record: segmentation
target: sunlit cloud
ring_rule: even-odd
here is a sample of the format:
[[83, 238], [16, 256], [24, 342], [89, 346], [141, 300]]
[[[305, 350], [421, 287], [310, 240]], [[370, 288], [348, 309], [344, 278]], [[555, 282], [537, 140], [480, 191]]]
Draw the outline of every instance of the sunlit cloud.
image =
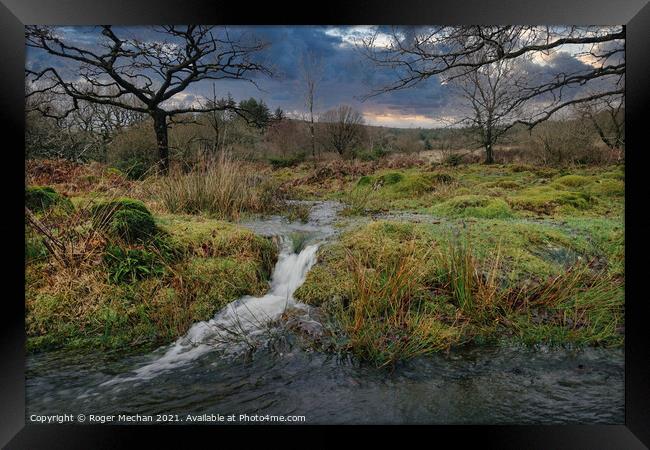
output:
[[375, 47], [382, 48], [389, 47], [392, 41], [392, 37], [388, 34], [377, 31], [377, 27], [373, 26], [351, 26], [349, 27], [336, 27], [330, 28], [325, 31], [326, 35], [339, 38], [341, 39], [340, 47], [347, 47], [356, 45], [360, 43], [362, 39], [370, 37], [374, 35], [374, 39], [373, 43]]
[[373, 125], [389, 127], [410, 128], [435, 128], [448, 126], [457, 121], [456, 117], [444, 115], [435, 117], [431, 117], [421, 114], [407, 114], [387, 112], [363, 112], [364, 118], [368, 124]]

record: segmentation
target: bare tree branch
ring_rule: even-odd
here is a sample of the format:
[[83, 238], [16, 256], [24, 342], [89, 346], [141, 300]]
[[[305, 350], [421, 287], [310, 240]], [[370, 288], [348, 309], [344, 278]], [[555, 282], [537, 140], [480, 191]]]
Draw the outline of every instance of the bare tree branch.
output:
[[251, 76], [258, 73], [270, 75], [270, 70], [255, 60], [255, 56], [268, 45], [257, 41], [245, 42], [244, 38], [232, 39], [227, 29], [218, 34], [216, 27], [195, 25], [154, 27], [151, 31], [156, 35], [149, 40], [120, 37], [111, 25], [100, 26], [95, 45], [82, 46], [69, 42], [56, 27], [26, 26], [26, 45], [68, 62], [71, 72], [78, 74], [74, 80], [55, 66], [25, 70], [28, 83], [32, 88], [26, 95], [48, 94], [55, 98], [66, 97], [72, 101], [63, 109], [41, 104], [34, 108], [48, 117], [64, 118], [80, 107], [80, 102], [111, 106], [150, 115], [154, 121], [161, 171], [167, 172], [169, 168], [168, 121], [177, 115], [233, 109], [233, 105], [205, 105], [197, 103], [190, 106], [172, 106], [168, 103], [192, 84], [205, 80], [240, 79], [255, 83]]

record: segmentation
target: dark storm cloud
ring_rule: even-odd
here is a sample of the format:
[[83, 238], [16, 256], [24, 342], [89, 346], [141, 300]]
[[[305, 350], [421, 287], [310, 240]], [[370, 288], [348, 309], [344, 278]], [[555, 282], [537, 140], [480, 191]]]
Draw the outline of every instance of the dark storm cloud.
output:
[[267, 94], [253, 92], [251, 95], [268, 100], [289, 111], [304, 109], [304, 84], [301, 73], [301, 62], [307, 51], [321, 59], [322, 67], [322, 76], [317, 93], [317, 110], [323, 111], [342, 103], [350, 104], [364, 111], [389, 110], [396, 114], [402, 112], [407, 114], [436, 115], [438, 108], [443, 107], [449, 103], [451, 91], [434, 79], [421, 84], [410, 90], [393, 92], [361, 102], [360, 97], [368, 93], [375, 87], [387, 84], [392, 80], [393, 75], [387, 68], [378, 69], [360, 54], [350, 40], [362, 37], [361, 32], [349, 28], [345, 29], [345, 40], [341, 35], [341, 28], [300, 26], [296, 27], [255, 27], [254, 32], [256, 36], [270, 44], [264, 55], [264, 62], [275, 69], [275, 76], [271, 79], [256, 79], [260, 86]]
[[[362, 102], [358, 98], [370, 92], [371, 88], [389, 83], [392, 75], [389, 70], [376, 68], [359, 53], [351, 41], [362, 36], [361, 31], [349, 27], [301, 26], [258, 26], [254, 27], [227, 27], [228, 33], [233, 39], [255, 40], [267, 43], [267, 47], [256, 59], [273, 70], [272, 78], [257, 73], [253, 78], [254, 84], [238, 80], [221, 80], [215, 85], [218, 96], [231, 95], [239, 100], [251, 97], [262, 99], [273, 108], [280, 107], [289, 112], [304, 111], [304, 83], [302, 77], [301, 63], [307, 52], [321, 60], [322, 74], [316, 94], [316, 111], [321, 112], [343, 103], [350, 104], [363, 111], [390, 111], [396, 115], [402, 111], [408, 114], [435, 115], [438, 108], [447, 104], [449, 92], [435, 80], [422, 84], [411, 90], [394, 92]], [[95, 27], [63, 27], [58, 30], [67, 39], [87, 48], [96, 48], [101, 39], [100, 30]], [[65, 62], [30, 48], [28, 55], [28, 65], [33, 68], [53, 63], [71, 77], [75, 76], [74, 68], [65, 66]], [[153, 29], [141, 27], [115, 27], [117, 35], [142, 40], [159, 40], [163, 37]], [[209, 96], [212, 92], [212, 82], [203, 82], [191, 86], [188, 93]], [[182, 101], [190, 101], [194, 96], [185, 95]]]
[[[271, 68], [273, 77], [255, 73], [253, 83], [240, 80], [223, 80], [216, 82], [215, 87], [218, 97], [230, 94], [237, 100], [253, 97], [263, 100], [272, 108], [280, 107], [289, 113], [302, 113], [305, 108], [301, 62], [308, 52], [322, 61], [322, 77], [316, 92], [316, 111], [321, 112], [341, 104], [350, 104], [363, 112], [370, 122], [377, 122], [374, 118], [380, 115], [391, 118], [386, 124], [393, 126], [426, 126], [426, 120], [454, 114], [458, 107], [460, 99], [453, 89], [440, 83], [438, 79], [433, 77], [408, 89], [390, 92], [361, 102], [359, 98], [376, 88], [390, 84], [396, 75], [388, 68], [377, 68], [355, 48], [353, 41], [362, 37], [364, 29], [360, 27], [288, 26], [227, 27], [230, 38], [262, 41], [269, 45], [256, 57], [258, 61]], [[590, 67], [570, 54], [560, 52], [542, 65], [529, 63], [528, 70], [533, 78], [548, 79], [559, 72], [572, 73], [583, 71]], [[92, 27], [62, 27], [61, 32], [66, 38], [90, 47], [97, 46], [100, 30]], [[139, 27], [115, 27], [118, 35], [143, 40], [160, 40], [162, 35], [151, 28]], [[212, 81], [192, 84], [180, 101], [188, 102], [212, 95]], [[65, 64], [37, 51], [29, 50], [27, 65], [33, 68], [54, 63], [61, 69]], [[567, 90], [565, 95], [574, 95], [577, 90]], [[380, 31], [390, 32], [390, 27], [380, 27]], [[68, 67], [69, 76], [74, 76], [74, 70]], [[400, 121], [401, 116], [408, 118]]]

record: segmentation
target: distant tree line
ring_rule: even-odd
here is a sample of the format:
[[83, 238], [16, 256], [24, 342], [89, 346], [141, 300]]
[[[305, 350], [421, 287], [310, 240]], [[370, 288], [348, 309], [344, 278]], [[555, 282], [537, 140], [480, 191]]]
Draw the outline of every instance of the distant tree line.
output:
[[[78, 76], [71, 78], [56, 64], [26, 71], [26, 157], [61, 157], [79, 160], [97, 160], [128, 168], [131, 173], [168, 172], [173, 160], [185, 167], [200, 158], [228, 150], [251, 159], [283, 158], [290, 162], [332, 154], [345, 158], [376, 159], [392, 153], [410, 153], [437, 150], [447, 157], [470, 154], [482, 148], [487, 164], [503, 159], [505, 150], [520, 147], [544, 163], [558, 164], [587, 158], [579, 155], [603, 146], [623, 157], [624, 143], [623, 52], [624, 28], [485, 26], [438, 27], [430, 29], [394, 28], [389, 45], [377, 47], [372, 36], [359, 47], [364, 55], [379, 66], [390, 66], [397, 79], [367, 96], [409, 88], [431, 77], [438, 77], [457, 91], [464, 100], [465, 114], [452, 128], [431, 130], [404, 130], [365, 126], [363, 115], [351, 106], [342, 104], [318, 114], [318, 91], [323, 72], [322, 60], [306, 52], [300, 62], [307, 114], [288, 117], [280, 107], [273, 110], [261, 99], [217, 98], [215, 83], [226, 78], [254, 82], [255, 77], [272, 73], [256, 56], [269, 45], [253, 38], [232, 35], [219, 28], [199, 25], [151, 27], [157, 39], [137, 40], [108, 25], [96, 28], [96, 46], [80, 46], [65, 39], [65, 33], [52, 26], [26, 26], [26, 44], [70, 65]], [[525, 69], [539, 52], [551, 55], [568, 45], [589, 46], [590, 68], [570, 74], [562, 73], [542, 79], [529, 76]], [[194, 83], [212, 81], [212, 97], [185, 103], [177, 101]], [[580, 96], [566, 96], [576, 86], [588, 86]], [[558, 111], [566, 114], [562, 120], [556, 120]]]

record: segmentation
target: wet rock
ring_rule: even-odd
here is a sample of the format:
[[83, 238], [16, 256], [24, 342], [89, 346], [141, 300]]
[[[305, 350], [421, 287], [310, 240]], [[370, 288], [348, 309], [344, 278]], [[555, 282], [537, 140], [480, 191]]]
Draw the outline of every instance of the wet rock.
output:
[[285, 327], [289, 330], [310, 341], [318, 341], [323, 338], [326, 333], [326, 330], [318, 319], [320, 315], [318, 308], [310, 308], [306, 310], [299, 308], [291, 308], [286, 310], [282, 317], [285, 322]]

